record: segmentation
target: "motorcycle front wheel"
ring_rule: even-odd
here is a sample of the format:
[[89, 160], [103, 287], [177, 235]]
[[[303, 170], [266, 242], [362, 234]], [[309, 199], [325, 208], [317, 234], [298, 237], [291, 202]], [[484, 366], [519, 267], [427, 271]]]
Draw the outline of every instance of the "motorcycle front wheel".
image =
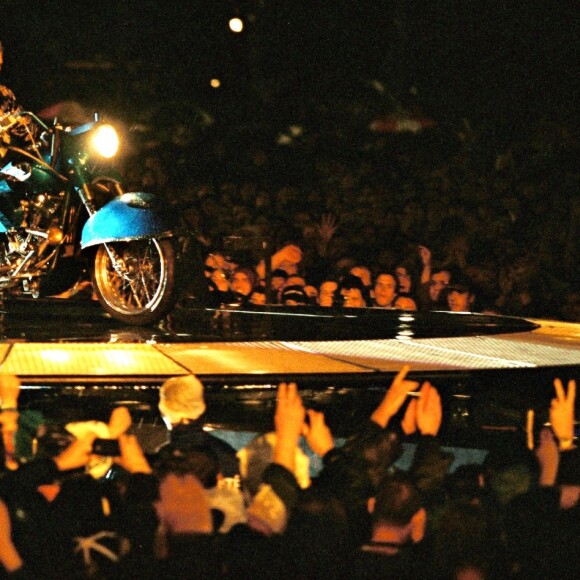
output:
[[95, 256], [93, 275], [93, 286], [103, 307], [113, 318], [132, 325], [148, 325], [156, 322], [165, 316], [174, 305], [175, 297], [175, 252], [170, 240], [147, 239], [110, 243], [99, 246]]

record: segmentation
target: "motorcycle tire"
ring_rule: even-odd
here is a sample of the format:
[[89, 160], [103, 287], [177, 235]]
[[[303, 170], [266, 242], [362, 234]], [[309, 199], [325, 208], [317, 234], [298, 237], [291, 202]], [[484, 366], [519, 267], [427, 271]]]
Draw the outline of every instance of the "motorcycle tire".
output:
[[[115, 242], [99, 246], [95, 255], [93, 274], [93, 287], [103, 308], [115, 319], [130, 325], [147, 325], [155, 323], [162, 319], [173, 307], [176, 299], [175, 284], [176, 263], [174, 247], [169, 240], [146, 239], [124, 242]], [[115, 269], [109, 252], [118, 257], [122, 266], [120, 273]]]

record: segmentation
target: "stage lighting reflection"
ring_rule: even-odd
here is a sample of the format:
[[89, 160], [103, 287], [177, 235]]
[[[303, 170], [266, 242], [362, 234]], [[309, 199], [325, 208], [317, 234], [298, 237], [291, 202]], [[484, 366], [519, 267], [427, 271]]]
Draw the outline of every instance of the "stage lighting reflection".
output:
[[400, 313], [398, 317], [399, 326], [397, 329], [395, 339], [405, 341], [411, 340], [415, 335], [413, 328], [413, 324], [416, 319], [414, 313], [405, 311]]
[[398, 340], [408, 341], [412, 339], [414, 335], [413, 331], [410, 329], [401, 329], [395, 338]]
[[45, 359], [47, 361], [54, 363], [59, 363], [68, 362], [71, 358], [69, 353], [63, 350], [59, 350], [53, 349], [55, 350], [41, 350], [40, 354], [41, 358]]

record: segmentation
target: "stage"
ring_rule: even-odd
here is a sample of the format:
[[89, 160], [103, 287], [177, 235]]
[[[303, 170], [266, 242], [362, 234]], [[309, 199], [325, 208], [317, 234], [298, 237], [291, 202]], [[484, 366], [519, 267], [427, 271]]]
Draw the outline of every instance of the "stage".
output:
[[295, 380], [307, 405], [324, 410], [335, 432], [347, 435], [367, 417], [402, 364], [411, 364], [411, 378], [430, 381], [441, 390], [446, 416], [444, 434], [450, 441], [470, 444], [484, 434], [521, 431], [527, 408], [534, 408], [540, 420], [545, 422], [555, 376], [565, 380], [580, 377], [580, 325], [553, 321], [526, 320], [500, 316], [438, 312], [410, 312], [373, 309], [332, 310], [312, 307], [260, 307], [218, 310], [182, 306], [156, 327], [128, 327], [106, 317], [98, 304], [89, 300], [6, 300], [1, 323], [0, 372], [19, 375], [23, 384], [21, 404], [42, 408], [45, 413], [67, 417], [105, 415], [113, 404], [125, 403], [142, 422], [156, 421], [157, 388], [167, 377], [194, 372], [206, 384], [209, 422], [217, 428], [260, 430], [270, 428], [278, 382]]

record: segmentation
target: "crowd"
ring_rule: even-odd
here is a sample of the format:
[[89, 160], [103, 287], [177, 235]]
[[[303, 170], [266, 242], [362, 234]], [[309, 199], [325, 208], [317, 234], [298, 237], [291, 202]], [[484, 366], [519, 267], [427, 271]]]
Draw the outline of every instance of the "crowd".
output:
[[[296, 383], [279, 384], [272, 431], [259, 434], [239, 450], [203, 428], [206, 408], [203, 385], [193, 374], [169, 378], [159, 389], [158, 408], [167, 429], [167, 441], [146, 453], [132, 428], [132, 416], [126, 407], [116, 406], [107, 420], [54, 423], [32, 408], [18, 409], [19, 379], [6, 374], [0, 379], [3, 460], [0, 481], [0, 560], [3, 578], [51, 578], [386, 578], [483, 579], [576, 578], [580, 559], [580, 460], [574, 432], [575, 382], [554, 380], [555, 395], [549, 410], [550, 427], [536, 425], [530, 411], [523, 440], [500, 449], [490, 449], [483, 463], [465, 464], [452, 471], [453, 454], [441, 446], [438, 436], [444, 416], [440, 394], [431, 383], [410, 380], [408, 364], [403, 366], [370, 416], [344, 443], [337, 445], [322, 411], [305, 408]], [[404, 469], [397, 465], [404, 442], [414, 443], [412, 462]], [[302, 442], [322, 461], [322, 467], [313, 473]]]
[[129, 188], [151, 189], [166, 197], [197, 237], [206, 254], [220, 254], [241, 266], [255, 268], [258, 260], [239, 249], [267, 245], [272, 254], [293, 243], [303, 254], [299, 267], [285, 273], [302, 276], [307, 286], [320, 291], [320, 285], [330, 277], [336, 282], [355, 264], [370, 269], [374, 284], [379, 273], [405, 269], [413, 284], [411, 295], [419, 309], [426, 305], [418, 294], [426, 279], [424, 247], [431, 253], [431, 268], [457, 272], [472, 291], [472, 308], [509, 315], [579, 321], [578, 236], [580, 209], [577, 196], [578, 174], [571, 161], [577, 144], [565, 126], [541, 120], [526, 132], [493, 141], [491, 127], [472, 128], [469, 124], [454, 133], [449, 127], [427, 130], [420, 134], [378, 135], [369, 132], [361, 136], [361, 119], [354, 114], [339, 117], [346, 124], [338, 128], [328, 119], [310, 130], [305, 112], [293, 130], [302, 132], [287, 145], [272, 142], [268, 150], [257, 133], [253, 141], [232, 123], [228, 139], [214, 126], [188, 133], [181, 122], [176, 124], [172, 137], [140, 140], [134, 155], [126, 159], [126, 174]]
[[[242, 265], [221, 253], [215, 252], [207, 254], [204, 270], [207, 286], [204, 298], [214, 307], [240, 305], [278, 304], [287, 306], [308, 305], [341, 308], [378, 308], [408, 310], [443, 310], [455, 312], [498, 312], [478, 295], [475, 285], [463, 271], [448, 267], [432, 265], [430, 250], [422, 245], [417, 250], [423, 264], [418, 276], [405, 261], [392, 270], [375, 270], [365, 264], [356, 263], [352, 258], [343, 258], [336, 263], [328, 262], [318, 253], [312, 261], [313, 268], [303, 267], [303, 262], [308, 260], [300, 246], [291, 243], [285, 245], [271, 256], [260, 260], [253, 266], [248, 262]], [[266, 267], [266, 259], [270, 259], [270, 272]]]

